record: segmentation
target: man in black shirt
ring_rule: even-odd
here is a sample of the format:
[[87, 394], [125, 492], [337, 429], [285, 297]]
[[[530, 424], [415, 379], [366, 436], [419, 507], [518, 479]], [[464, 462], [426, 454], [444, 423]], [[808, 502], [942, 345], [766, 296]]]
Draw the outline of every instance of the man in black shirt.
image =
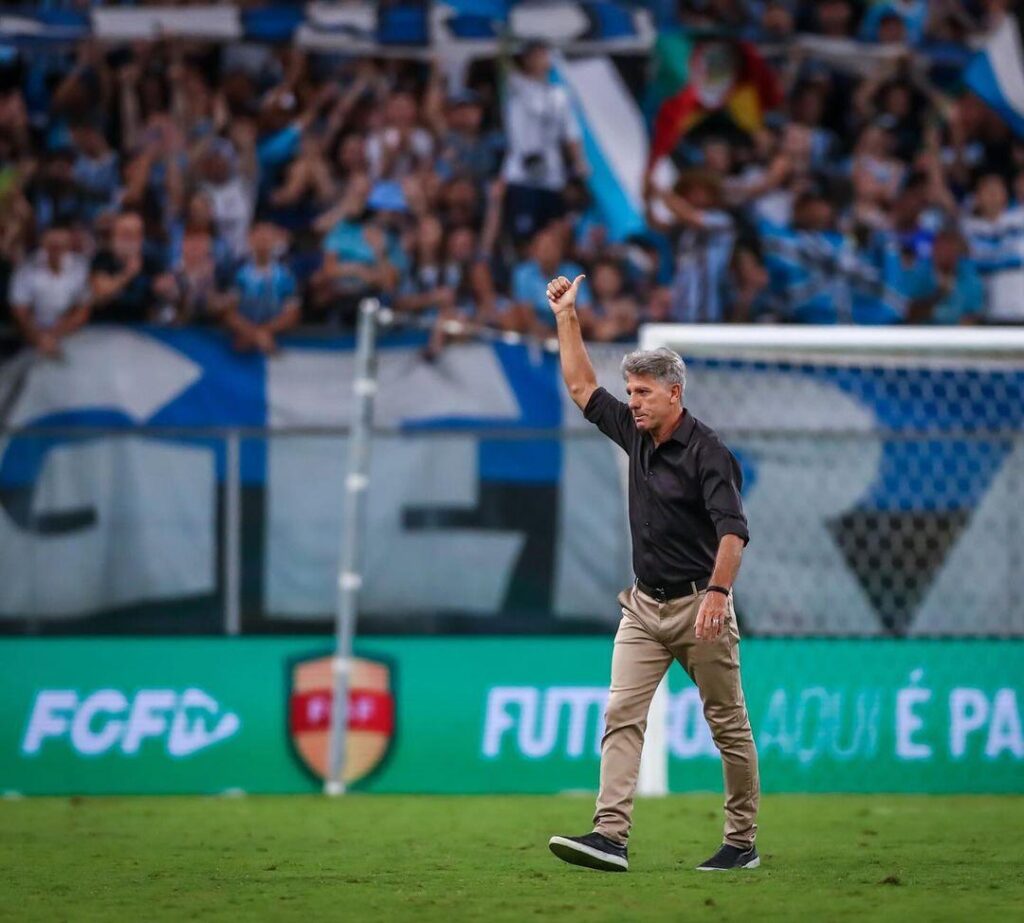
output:
[[173, 278], [165, 272], [160, 260], [146, 251], [143, 220], [137, 213], [127, 212], [117, 216], [114, 223], [110, 250], [102, 250], [94, 257], [91, 268], [91, 285], [94, 307], [93, 318], [100, 322], [140, 323], [151, 319], [158, 311], [161, 304], [172, 302], [176, 294]]
[[684, 409], [685, 367], [680, 356], [668, 349], [633, 352], [621, 364], [630, 401], [625, 405], [599, 386], [581, 337], [575, 302], [582, 275], [571, 283], [563, 276], [551, 281], [546, 292], [556, 318], [563, 376], [573, 400], [593, 423], [629, 455], [629, 514], [636, 584], [619, 595], [622, 616], [613, 648], [611, 685], [602, 740], [600, 788], [592, 833], [577, 837], [553, 836], [548, 846], [563, 861], [609, 871], [624, 871], [629, 867], [626, 850], [648, 709], [656, 689], [673, 659], [678, 660], [699, 689], [705, 716], [722, 759], [726, 793], [724, 843], [698, 870], [756, 868], [760, 862], [754, 843], [759, 792], [757, 757], [740, 680], [738, 633], [731, 591], [749, 535], [740, 497], [741, 473], [738, 463], [716, 434]]

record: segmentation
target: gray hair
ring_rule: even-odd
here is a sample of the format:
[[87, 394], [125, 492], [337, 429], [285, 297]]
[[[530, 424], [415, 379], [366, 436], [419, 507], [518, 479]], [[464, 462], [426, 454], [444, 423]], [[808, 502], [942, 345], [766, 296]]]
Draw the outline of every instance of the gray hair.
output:
[[668, 385], [679, 384], [684, 393], [686, 384], [686, 367], [682, 358], [674, 351], [666, 347], [660, 347], [655, 349], [647, 350], [638, 349], [626, 355], [622, 360], [621, 367], [623, 378], [627, 378], [630, 374], [648, 376]]

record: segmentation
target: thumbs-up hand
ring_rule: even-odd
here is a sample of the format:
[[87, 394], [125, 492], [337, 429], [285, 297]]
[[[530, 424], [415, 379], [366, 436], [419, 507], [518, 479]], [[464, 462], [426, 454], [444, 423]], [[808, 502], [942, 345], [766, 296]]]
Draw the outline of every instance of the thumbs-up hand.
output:
[[580, 274], [571, 282], [563, 275], [549, 281], [547, 288], [547, 296], [549, 305], [556, 316], [574, 309], [579, 288], [585, 276]]

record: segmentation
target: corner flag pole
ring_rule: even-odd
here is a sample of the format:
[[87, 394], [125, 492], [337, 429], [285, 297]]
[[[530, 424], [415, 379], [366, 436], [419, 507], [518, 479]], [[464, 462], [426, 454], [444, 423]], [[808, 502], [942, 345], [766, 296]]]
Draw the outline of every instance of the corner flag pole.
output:
[[359, 305], [355, 363], [353, 419], [350, 428], [336, 600], [336, 646], [332, 660], [333, 696], [331, 714], [329, 764], [324, 790], [327, 795], [342, 795], [346, 789], [344, 774], [348, 723], [348, 700], [357, 614], [358, 593], [363, 581], [359, 567], [359, 555], [369, 479], [369, 456], [374, 396], [377, 390], [376, 369], [376, 326], [380, 305], [377, 299], [364, 299]]

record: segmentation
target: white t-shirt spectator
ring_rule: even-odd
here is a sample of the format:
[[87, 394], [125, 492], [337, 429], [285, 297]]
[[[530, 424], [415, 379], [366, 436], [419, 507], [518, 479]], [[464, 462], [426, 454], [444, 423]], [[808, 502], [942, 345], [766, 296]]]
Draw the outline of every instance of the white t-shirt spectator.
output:
[[[795, 197], [790, 188], [784, 187], [774, 188], [758, 196], [751, 204], [752, 213], [757, 220], [766, 222], [783, 228], [791, 223], [793, 206]], [[729, 178], [726, 182], [727, 199], [732, 192], [738, 198], [742, 200], [750, 188], [759, 185], [768, 170], [760, 164], [746, 168], [739, 177]]]
[[202, 183], [201, 191], [209, 197], [218, 234], [227, 244], [233, 257], [240, 259], [248, 253], [248, 237], [254, 211], [254, 192], [250, 183], [242, 176], [236, 175], [223, 184]]
[[[413, 128], [406, 147], [394, 160], [386, 178], [399, 179], [411, 174], [418, 163], [431, 157], [433, 152], [433, 137], [423, 128]], [[371, 175], [374, 179], [385, 178], [383, 174], [388, 155], [400, 144], [400, 132], [398, 128], [390, 127], [374, 133], [367, 139], [366, 153]]]
[[45, 253], [38, 251], [17, 268], [11, 280], [9, 291], [9, 300], [12, 306], [29, 310], [37, 326], [44, 329], [52, 328], [66, 312], [88, 300], [88, 263], [80, 256], [68, 253], [63, 256], [59, 271], [54, 273], [48, 264]]
[[503, 176], [508, 183], [544, 188], [558, 192], [565, 187], [567, 176], [562, 145], [568, 141], [580, 141], [580, 128], [572, 112], [568, 93], [562, 87], [526, 77], [514, 72], [508, 81], [505, 124], [508, 149], [503, 168]]
[[1009, 208], [993, 221], [976, 216], [967, 217], [964, 221], [963, 232], [985, 285], [986, 297], [985, 320], [1000, 322], [1024, 323], [1024, 208]]

